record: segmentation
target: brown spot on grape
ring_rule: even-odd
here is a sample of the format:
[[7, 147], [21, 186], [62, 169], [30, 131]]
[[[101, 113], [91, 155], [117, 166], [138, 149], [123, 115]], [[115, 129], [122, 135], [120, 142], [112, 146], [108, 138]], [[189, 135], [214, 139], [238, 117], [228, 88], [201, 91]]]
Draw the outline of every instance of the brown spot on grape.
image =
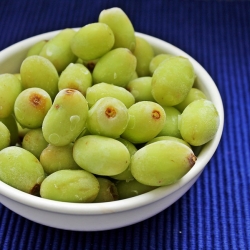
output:
[[65, 92], [66, 94], [70, 95], [74, 93], [75, 92], [77, 91], [74, 89], [66, 89]]
[[191, 154], [187, 157], [191, 168], [192, 167], [193, 167], [197, 159], [197, 157], [193, 154]]
[[34, 93], [29, 96], [29, 100], [32, 105], [33, 106], [38, 109], [43, 109], [45, 105], [45, 98], [43, 96], [36, 93]]
[[60, 105], [58, 104], [56, 104], [55, 107], [57, 109], [59, 109]]
[[35, 184], [35, 186], [31, 189], [30, 194], [38, 196], [40, 191], [40, 184]]
[[152, 118], [155, 119], [156, 119], [156, 120], [161, 118], [161, 115], [159, 111], [157, 110], [153, 110], [152, 114]]
[[114, 118], [116, 115], [116, 109], [113, 107], [107, 107], [105, 111], [105, 115], [109, 118]]

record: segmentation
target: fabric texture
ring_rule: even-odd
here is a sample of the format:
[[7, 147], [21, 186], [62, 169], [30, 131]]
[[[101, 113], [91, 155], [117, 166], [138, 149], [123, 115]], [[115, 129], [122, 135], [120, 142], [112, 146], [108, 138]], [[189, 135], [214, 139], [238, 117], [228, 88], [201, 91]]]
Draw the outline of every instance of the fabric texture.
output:
[[182, 49], [198, 61], [208, 72], [214, 80], [222, 96], [225, 112], [225, 124], [222, 139], [216, 152], [200, 177], [191, 189], [175, 203], [160, 213], [142, 222], [122, 228], [107, 231], [93, 232], [78, 232], [47, 227], [28, 220], [18, 215], [0, 204], [0, 249], [97, 249], [114, 249], [118, 250], [131, 249], [200, 249], [242, 249], [250, 249], [250, 125], [250, 1], [218, 0], [214, 1], [156, 0], [121, 1], [113, 0], [102, 1], [58, 0], [21, 0], [0, 0], [0, 51], [17, 42], [35, 35], [68, 27], [80, 27], [98, 20], [98, 16], [101, 10], [117, 6], [123, 9], [131, 20], [136, 31], [151, 35], [166, 41]]

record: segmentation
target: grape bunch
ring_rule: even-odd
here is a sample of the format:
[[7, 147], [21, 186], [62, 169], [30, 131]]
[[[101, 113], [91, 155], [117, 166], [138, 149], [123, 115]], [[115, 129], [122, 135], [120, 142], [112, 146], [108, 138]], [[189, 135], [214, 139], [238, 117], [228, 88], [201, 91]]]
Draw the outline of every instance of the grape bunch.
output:
[[154, 49], [147, 40], [136, 35], [133, 25], [124, 11], [119, 8], [110, 8], [101, 12], [96, 23], [87, 24], [78, 30], [68, 28], [61, 31], [48, 41], [39, 41], [30, 48], [20, 67], [20, 71], [13, 74], [7, 72], [0, 75], [0, 180], [21, 191], [47, 199], [66, 202], [85, 203], [109, 202], [142, 194], [161, 186], [169, 185], [178, 181], [194, 166], [198, 156], [198, 150], [215, 136], [219, 125], [219, 115], [214, 105], [203, 92], [195, 87], [196, 75], [192, 64], [188, 58], [167, 54], [155, 54]]

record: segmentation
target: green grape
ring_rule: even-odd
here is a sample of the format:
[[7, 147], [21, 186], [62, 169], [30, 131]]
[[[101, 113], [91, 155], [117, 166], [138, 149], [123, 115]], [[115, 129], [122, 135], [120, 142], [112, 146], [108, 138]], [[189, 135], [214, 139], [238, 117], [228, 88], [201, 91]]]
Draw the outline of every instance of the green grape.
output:
[[101, 23], [104, 23], [108, 25], [112, 30], [115, 38], [115, 40], [113, 48], [126, 48], [132, 51], [134, 50], [136, 41], [135, 39], [135, 35], [134, 28], [129, 18], [123, 10], [117, 7], [112, 7], [114, 8], [107, 9], [100, 12], [99, 19], [97, 20]]
[[133, 53], [135, 56], [137, 60], [137, 62], [136, 71], [139, 77], [148, 76], [150, 76], [149, 66], [151, 61], [154, 56], [154, 52], [152, 47], [145, 39], [140, 37], [136, 37], [136, 45], [134, 50]]
[[18, 125], [15, 119], [14, 115], [11, 114], [11, 115], [5, 118], [0, 118], [0, 120], [8, 129], [10, 133], [10, 145], [13, 146], [17, 144], [19, 140], [19, 136]]
[[84, 65], [80, 64], [76, 64], [70, 63], [67, 67], [61, 74], [59, 78], [58, 87], [59, 91], [63, 89], [68, 88], [75, 89], [79, 91], [85, 96], [86, 96], [86, 91], [92, 84], [92, 76], [90, 72]]
[[218, 129], [220, 120], [219, 119], [219, 114], [214, 105], [211, 101], [203, 99], [199, 99], [190, 103], [184, 110], [181, 115], [179, 121], [179, 127], [182, 138], [186, 141], [193, 146], [200, 146], [206, 143], [212, 139], [215, 135]]
[[87, 102], [85, 98], [78, 90], [70, 89], [63, 89], [56, 96], [52, 106], [49, 110], [45, 117], [43, 121], [42, 128], [44, 137], [47, 142], [53, 145], [58, 146], [64, 146], [74, 141], [80, 134], [84, 130], [88, 114], [88, 106]]
[[125, 87], [128, 83], [134, 74], [134, 72], [136, 68], [136, 58], [128, 49], [124, 48], [118, 48], [110, 51], [100, 58], [94, 68], [92, 75], [94, 84], [103, 82], [116, 85], [121, 87]]
[[181, 114], [176, 108], [172, 107], [163, 107], [164, 110], [166, 114], [166, 121], [164, 126], [160, 133], [159, 132], [158, 136], [171, 136], [179, 138], [181, 138], [181, 135], [178, 127], [178, 123], [179, 115]]
[[99, 192], [96, 198], [93, 202], [97, 203], [104, 202], [109, 202], [113, 201], [118, 200], [118, 194], [117, 189], [114, 183], [111, 181], [105, 178], [101, 177], [97, 177], [98, 183], [99, 181], [100, 188]]
[[98, 175], [109, 176], [118, 174], [124, 171], [128, 166], [130, 162], [130, 155], [128, 150], [124, 144], [117, 140], [112, 138], [96, 135], [87, 135], [78, 139], [75, 143], [73, 149], [73, 157], [76, 162], [79, 166], [85, 170]]
[[21, 83], [15, 75], [6, 73], [7, 74], [1, 74], [0, 77], [0, 118], [5, 118], [9, 116], [13, 113], [15, 100], [16, 100], [17, 96], [21, 93], [22, 89]]
[[39, 55], [41, 51], [44, 46], [48, 41], [46, 40], [42, 40], [36, 43], [32, 46], [30, 48], [27, 53], [26, 57], [28, 57], [34, 55]]
[[110, 84], [106, 83], [99, 83], [94, 85], [87, 89], [86, 94], [86, 99], [89, 105], [89, 107], [91, 107], [100, 99], [104, 97], [113, 97], [119, 100], [124, 103], [124, 105], [128, 108], [135, 103], [135, 99], [133, 95], [128, 91], [125, 88]]
[[162, 130], [165, 123], [166, 117], [164, 109], [158, 104], [154, 102], [146, 101], [142, 101], [134, 104], [128, 110], [130, 118], [127, 126], [124, 132], [121, 137], [128, 140], [133, 143], [144, 143], [152, 139]]
[[5, 148], [9, 146], [10, 146], [11, 138], [10, 132], [6, 125], [2, 122], [0, 122], [0, 151]]
[[14, 146], [10, 146], [0, 151], [0, 180], [9, 185], [24, 192], [37, 195], [39, 193], [40, 185], [45, 177], [44, 171], [42, 166], [37, 158], [31, 153], [23, 148]]
[[153, 75], [154, 72], [159, 65], [161, 63], [165, 60], [171, 57], [172, 57], [172, 55], [163, 53], [164, 54], [159, 54], [153, 57], [151, 61], [150, 60], [149, 69], [150, 75]]
[[131, 158], [131, 172], [135, 179], [139, 182], [145, 185], [154, 186], [161, 186], [168, 185], [174, 183], [184, 176], [192, 167], [196, 161], [196, 157], [191, 149], [182, 143], [172, 140], [162, 140], [147, 145], [138, 150]]
[[46, 148], [48, 144], [46, 140], [45, 140], [43, 136], [42, 129], [40, 128], [36, 128], [38, 129], [32, 129], [27, 132], [24, 136], [22, 142], [22, 148], [23, 148], [35, 155], [39, 160], [41, 152]]
[[151, 86], [152, 77], [144, 76], [146, 77], [140, 77], [130, 81], [126, 87], [126, 89], [130, 92], [131, 92], [134, 97], [136, 102], [143, 101], [155, 101], [152, 95], [151, 90], [152, 89]]
[[93, 60], [101, 57], [109, 51], [111, 50], [114, 44], [115, 40], [113, 32], [110, 28], [109, 26], [104, 23], [92, 23], [84, 26], [78, 30], [76, 34], [73, 38], [71, 42], [71, 48], [74, 54], [78, 57], [85, 61]]
[[73, 143], [71, 143], [65, 146], [60, 146], [60, 147], [49, 144], [41, 153], [40, 157], [40, 161], [44, 169], [44, 170], [47, 174], [51, 174], [57, 171], [65, 169], [70, 169], [74, 170], [81, 169], [76, 163], [73, 158]]
[[165, 140], [169, 140], [173, 141], [172, 140], [176, 141], [180, 143], [182, 143], [187, 146], [191, 149], [193, 148], [185, 141], [183, 139], [171, 136], [158, 136], [154, 138], [146, 143], [146, 145], [159, 141]]
[[174, 106], [178, 104], [183, 101], [192, 87], [195, 79], [195, 73], [193, 67], [191, 63], [187, 58], [175, 56], [171, 56], [168, 60], [163, 61], [157, 68], [154, 73], [152, 77], [152, 94], [154, 98], [160, 105], [165, 106]]
[[31, 128], [37, 128], [41, 127], [45, 116], [52, 105], [52, 101], [50, 95], [44, 90], [40, 88], [34, 88], [36, 87], [32, 88], [29, 88], [21, 92], [16, 99], [14, 106], [14, 113], [16, 118], [18, 122], [22, 127]]
[[128, 110], [124, 104], [119, 100], [115, 98], [111, 97], [103, 97], [94, 104], [90, 109], [88, 113], [87, 126], [88, 131], [92, 134], [100, 135], [109, 137], [114, 138], [118, 138], [125, 130], [129, 120]]
[[41, 185], [40, 193], [42, 198], [59, 201], [65, 202], [82, 203], [88, 203], [93, 202], [98, 194], [99, 190], [99, 183], [96, 177], [92, 174], [86, 171], [82, 170], [60, 170], [53, 173], [45, 178]]
[[119, 197], [120, 200], [129, 198], [137, 196], [148, 192], [153, 190], [157, 188], [152, 186], [142, 184], [135, 180], [130, 180], [132, 181], [118, 181], [116, 184], [117, 189]]
[[45, 90], [51, 97], [53, 101], [54, 98], [58, 92], [58, 82], [59, 78], [58, 73], [54, 65], [47, 59], [41, 56], [35, 55], [34, 56], [30, 56], [28, 57], [22, 62], [20, 70], [22, 84], [24, 89], [35, 87]]
[[188, 105], [189, 104], [192, 102], [196, 100], [203, 99], [207, 99], [206, 95], [200, 90], [196, 88], [191, 88], [191, 89], [184, 100], [182, 102], [175, 106], [180, 112], [184, 112], [183, 111]]
[[71, 49], [71, 41], [74, 36], [75, 36], [76, 32], [72, 29], [67, 28], [61, 31], [46, 43], [43, 47], [39, 55], [46, 58], [55, 66], [56, 70], [60, 73], [68, 66], [68, 64], [76, 62], [77, 58], [74, 54]]

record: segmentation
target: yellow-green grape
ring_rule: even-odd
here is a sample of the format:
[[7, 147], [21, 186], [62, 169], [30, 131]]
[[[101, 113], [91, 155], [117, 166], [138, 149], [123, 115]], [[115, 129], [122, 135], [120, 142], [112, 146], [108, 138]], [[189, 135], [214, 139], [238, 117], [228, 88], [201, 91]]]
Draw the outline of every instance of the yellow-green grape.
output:
[[146, 145], [159, 141], [165, 140], [169, 140], [173, 141], [172, 140], [182, 143], [187, 146], [191, 149], [193, 148], [184, 140], [183, 139], [171, 136], [158, 136], [154, 138], [146, 143]]
[[149, 66], [151, 61], [154, 56], [154, 52], [152, 47], [149, 43], [149, 42], [145, 40], [146, 39], [140, 37], [136, 37], [136, 45], [134, 50], [133, 53], [137, 59], [137, 62], [136, 71], [139, 77], [148, 76], [150, 76]]
[[58, 92], [58, 82], [59, 78], [58, 73], [54, 65], [47, 59], [41, 56], [36, 55], [28, 57], [22, 62], [20, 70], [21, 78], [22, 85], [24, 89], [35, 87], [43, 89], [51, 96], [52, 100], [54, 99], [54, 98]]
[[10, 132], [10, 145], [13, 146], [17, 144], [19, 140], [19, 136], [18, 125], [15, 119], [14, 115], [11, 114], [11, 115], [5, 118], [0, 118], [0, 121], [5, 124], [5, 125], [8, 129]]
[[0, 118], [5, 118], [9, 116], [13, 113], [14, 109], [14, 104], [17, 97], [21, 92], [22, 90], [21, 82], [19, 81], [17, 77], [12, 74], [5, 73], [7, 74], [1, 74], [0, 77]]
[[129, 181], [118, 181], [116, 184], [117, 189], [119, 197], [120, 200], [129, 198], [137, 196], [148, 192], [153, 190], [157, 188], [152, 186], [141, 184], [143, 183], [140, 183], [136, 180], [133, 180]]
[[[130, 164], [123, 172], [117, 175], [109, 176], [113, 179], [118, 180], [124, 180], [129, 181], [134, 179], [134, 178], [131, 173], [130, 166]], [[127, 148], [130, 154], [130, 156], [134, 155], [134, 154], [137, 150], [137, 149], [134, 144], [133, 144], [127, 140], [126, 140], [122, 138], [118, 138], [117, 140], [123, 143]]]
[[153, 57], [151, 61], [150, 60], [149, 69], [150, 75], [153, 75], [154, 72], [159, 65], [161, 63], [165, 60], [171, 57], [173, 55], [167, 54], [163, 53], [165, 54], [159, 54]]
[[163, 107], [164, 110], [166, 114], [166, 121], [163, 128], [159, 134], [157, 135], [160, 136], [171, 136], [179, 138], [181, 138], [181, 135], [178, 127], [178, 123], [179, 115], [181, 114], [176, 108], [172, 107]]
[[85, 98], [78, 90], [70, 89], [62, 89], [57, 95], [54, 101], [52, 106], [46, 115], [43, 122], [42, 127], [44, 137], [47, 142], [53, 145], [58, 146], [64, 146], [74, 141], [80, 134], [84, 130], [88, 114], [88, 106], [87, 102]]
[[134, 71], [132, 76], [131, 77], [130, 81], [134, 80], [134, 79], [138, 78], [138, 75], [136, 71]]
[[202, 99], [191, 102], [186, 108], [185, 108], [180, 117], [179, 122], [179, 127], [182, 138], [186, 141], [193, 146], [200, 146], [206, 143], [212, 139], [215, 135], [218, 129], [220, 120], [219, 119], [219, 115], [217, 109], [211, 101]]
[[71, 49], [71, 41], [74, 36], [75, 36], [76, 32], [72, 29], [67, 28], [61, 31], [46, 43], [43, 47], [39, 55], [48, 59], [55, 67], [59, 74], [60, 73], [66, 68], [69, 63], [73, 63], [76, 62], [77, 58], [74, 54]]
[[61, 74], [59, 78], [58, 87], [59, 91], [63, 89], [68, 88], [75, 89], [79, 91], [85, 96], [86, 96], [86, 91], [92, 84], [92, 76], [90, 72], [84, 65], [80, 64], [76, 64], [70, 63], [66, 68]]
[[3, 122], [0, 122], [0, 151], [5, 148], [9, 146], [10, 146], [11, 138], [10, 132], [9, 130]]
[[36, 195], [39, 194], [40, 185], [45, 177], [44, 171], [42, 166], [37, 158], [33, 154], [26, 150], [20, 147], [14, 146], [9, 147], [5, 148], [0, 151], [0, 180], [9, 185], [24, 192]]
[[113, 32], [110, 28], [109, 26], [104, 23], [92, 23], [84, 26], [77, 31], [71, 42], [71, 48], [74, 54], [78, 57], [85, 61], [93, 60], [101, 57], [109, 51], [111, 50], [114, 44], [115, 40]]
[[161, 63], [157, 68], [154, 73], [152, 77], [152, 94], [154, 98], [160, 105], [165, 106], [173, 106], [178, 104], [183, 101], [192, 87], [195, 79], [195, 74], [194, 69], [191, 63], [188, 59], [183, 57], [174, 56], [166, 60]]
[[36, 43], [32, 46], [31, 47], [28, 51], [26, 57], [28, 57], [34, 55], [39, 55], [41, 51], [44, 46], [48, 41], [46, 40], [42, 40]]
[[70, 169], [74, 170], [81, 169], [76, 163], [73, 158], [73, 143], [69, 143], [71, 144], [64, 146], [57, 147], [59, 146], [54, 146], [50, 144], [42, 151], [40, 157], [40, 161], [44, 169], [44, 170], [47, 174], [51, 174], [57, 171], [65, 169]]
[[45, 178], [41, 185], [40, 193], [42, 198], [59, 201], [65, 202], [80, 203], [88, 203], [93, 202], [98, 194], [99, 190], [99, 183], [96, 177], [92, 174], [86, 171], [82, 170], [60, 170], [53, 173]]
[[109, 176], [118, 174], [124, 171], [128, 166], [130, 162], [130, 154], [128, 150], [124, 144], [115, 139], [107, 137], [96, 135], [87, 135], [78, 139], [75, 143], [73, 149], [73, 157], [76, 162], [79, 166], [85, 170], [98, 175]]
[[128, 140], [133, 143], [144, 143], [152, 139], [163, 129], [166, 119], [166, 115], [164, 109], [158, 104], [154, 102], [146, 101], [142, 101], [134, 104], [128, 110], [130, 118], [127, 126], [124, 132], [121, 137]]
[[180, 112], [184, 112], [183, 111], [188, 105], [189, 104], [192, 102], [196, 100], [203, 99], [207, 99], [206, 95], [200, 90], [196, 88], [191, 88], [191, 89], [184, 100], [182, 102], [175, 106]]
[[119, 100], [124, 103], [124, 105], [128, 108], [135, 103], [135, 99], [133, 95], [128, 91], [125, 88], [110, 84], [106, 83], [99, 83], [94, 85], [87, 89], [86, 94], [86, 99], [88, 103], [89, 107], [91, 107], [100, 99], [104, 97], [113, 97]]
[[152, 143], [145, 146], [138, 150], [131, 158], [131, 172], [135, 179], [139, 182], [145, 185], [154, 186], [161, 186], [168, 185], [174, 183], [183, 177], [192, 167], [196, 161], [196, 157], [191, 149], [182, 143], [172, 140], [165, 140]]
[[106, 23], [112, 30], [115, 38], [115, 42], [113, 48], [121, 48], [119, 47], [130, 49], [128, 50], [133, 51], [135, 47], [136, 40], [135, 39], [135, 35], [134, 28], [129, 18], [123, 10], [117, 7], [112, 8], [101, 11], [99, 17], [98, 21], [101, 23]]
[[96, 203], [105, 202], [109, 202], [113, 201], [118, 200], [118, 194], [117, 189], [114, 183], [111, 181], [105, 178], [101, 177], [97, 177], [98, 183], [99, 181], [100, 188], [99, 192], [96, 198], [93, 202]]
[[130, 92], [131, 92], [134, 97], [136, 102], [143, 101], [155, 101], [152, 95], [151, 90], [152, 90], [151, 85], [152, 77], [146, 76], [144, 77], [140, 77], [130, 81], [126, 87], [126, 89]]
[[128, 49], [124, 48], [118, 48], [110, 51], [100, 58], [95, 66], [95, 67], [92, 74], [94, 84], [103, 82], [116, 85], [121, 87], [125, 87], [128, 83], [134, 74], [134, 72], [136, 68], [136, 58]]
[[129, 119], [128, 110], [124, 104], [119, 100], [115, 98], [111, 97], [103, 97], [94, 104], [90, 109], [88, 113], [87, 126], [88, 131], [92, 134], [100, 135], [109, 137], [114, 138], [118, 138], [125, 130], [127, 126]]
[[45, 140], [43, 136], [42, 129], [40, 128], [36, 129], [32, 129], [27, 132], [23, 138], [22, 143], [22, 148], [23, 148], [35, 155], [39, 160], [41, 152], [46, 148], [48, 144], [46, 140]]
[[20, 125], [27, 128], [37, 128], [41, 127], [45, 116], [52, 105], [52, 101], [50, 95], [44, 90], [40, 88], [29, 88], [25, 90], [24, 90], [20, 93], [16, 99], [14, 106], [14, 113], [17, 120]]

